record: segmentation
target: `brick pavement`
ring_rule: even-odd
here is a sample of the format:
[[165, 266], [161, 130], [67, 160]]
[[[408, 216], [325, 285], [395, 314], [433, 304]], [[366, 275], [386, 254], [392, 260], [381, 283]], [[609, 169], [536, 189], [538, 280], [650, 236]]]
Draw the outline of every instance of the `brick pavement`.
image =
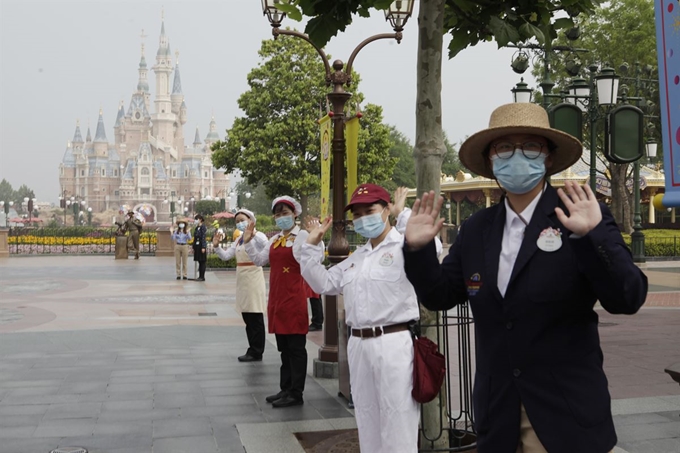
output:
[[[208, 272], [206, 283], [174, 281], [174, 258], [143, 258], [138, 261], [115, 261], [110, 257], [14, 257], [0, 262], [0, 453], [34, 453], [71, 445], [85, 446], [93, 453], [171, 453], [184, 451], [209, 452], [302, 452], [292, 432], [354, 428], [354, 417], [337, 394], [337, 380], [308, 379], [305, 406], [277, 411], [262, 402], [263, 397], [278, 386], [278, 354], [270, 337], [263, 363], [239, 364], [234, 358], [244, 352], [246, 344], [242, 321], [233, 308], [234, 272]], [[600, 331], [613, 401], [612, 405], [620, 441], [616, 453], [667, 453], [680, 451], [680, 387], [662, 372], [664, 367], [680, 360], [680, 266], [676, 263], [648, 263], [644, 268], [650, 280], [650, 294], [644, 308], [635, 316], [613, 316], [600, 310]], [[312, 359], [323, 339], [321, 331], [308, 335], [308, 351]]]

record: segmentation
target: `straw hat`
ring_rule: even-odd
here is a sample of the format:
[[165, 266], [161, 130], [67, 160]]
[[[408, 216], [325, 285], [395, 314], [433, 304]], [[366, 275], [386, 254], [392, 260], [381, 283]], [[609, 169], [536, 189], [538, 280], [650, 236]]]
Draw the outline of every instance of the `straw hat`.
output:
[[489, 122], [489, 127], [470, 136], [461, 146], [459, 152], [459, 160], [472, 172], [491, 179], [495, 179], [492, 170], [487, 164], [485, 153], [489, 148], [491, 142], [503, 136], [514, 134], [531, 134], [540, 136], [545, 138], [550, 142], [552, 166], [547, 170], [547, 175], [555, 174], [573, 165], [582, 156], [582, 145], [578, 139], [564, 132], [551, 128], [547, 112], [540, 105], [529, 103], [511, 103], [499, 107], [492, 112]]

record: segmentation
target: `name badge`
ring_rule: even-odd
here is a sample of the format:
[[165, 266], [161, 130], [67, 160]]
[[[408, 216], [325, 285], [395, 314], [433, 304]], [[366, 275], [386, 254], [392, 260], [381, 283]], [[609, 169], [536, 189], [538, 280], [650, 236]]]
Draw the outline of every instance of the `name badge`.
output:
[[562, 244], [562, 240], [561, 238], [562, 234], [558, 227], [556, 230], [550, 227], [541, 232], [537, 240], [537, 245], [540, 250], [547, 252], [552, 252], [557, 250], [561, 248]]

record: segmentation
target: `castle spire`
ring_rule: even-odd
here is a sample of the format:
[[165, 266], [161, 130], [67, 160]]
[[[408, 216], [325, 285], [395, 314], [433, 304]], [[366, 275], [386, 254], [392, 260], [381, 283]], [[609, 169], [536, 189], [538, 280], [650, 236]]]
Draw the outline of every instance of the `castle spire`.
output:
[[121, 100], [118, 111], [116, 121], [114, 127], [119, 127], [124, 120], [125, 114], [123, 103], [123, 101]]
[[[98, 143], [102, 142], [107, 143], [107, 141], [105, 133], [105, 129], [103, 119], [103, 114], [102, 109], [100, 109], [99, 114], [98, 122], [95, 134], [95, 138], [94, 143]], [[89, 132], [88, 130], [88, 134], [89, 136]]]
[[219, 136], [217, 132], [216, 124], [214, 119], [214, 115], [213, 114], [209, 127], [209, 132], [205, 140], [206, 143], [209, 144], [220, 140]]
[[195, 138], [193, 144], [193, 145], [197, 146], [201, 144], [202, 143], [199, 134], [199, 130], [198, 126], [196, 127]]
[[172, 94], [181, 94], [182, 92], [180, 75], [179, 66], [179, 51], [175, 51], [176, 59], [176, 64], [175, 68], [174, 77], [173, 89]]
[[88, 127], [86, 135], [86, 142], [91, 142], [92, 140], [90, 130], [89, 124]]
[[84, 142], [83, 141], [79, 124], [79, 120], [77, 120], [76, 128], [75, 131], [72, 142], [78, 144], [78, 143], [82, 144]]
[[147, 76], [147, 64], [145, 58], [145, 46], [143, 40], [147, 35], [144, 34], [143, 28], [140, 36], [142, 40], [141, 47], [141, 56], [138, 71], [139, 75], [139, 79], [137, 87], [137, 91], [148, 93], [149, 89], [148, 81]]

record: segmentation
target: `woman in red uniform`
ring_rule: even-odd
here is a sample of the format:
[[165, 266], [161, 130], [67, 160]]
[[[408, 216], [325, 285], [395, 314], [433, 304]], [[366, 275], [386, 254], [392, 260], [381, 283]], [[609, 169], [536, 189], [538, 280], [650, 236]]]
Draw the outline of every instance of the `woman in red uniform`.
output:
[[295, 218], [301, 214], [301, 205], [290, 196], [283, 196], [275, 199], [272, 204], [272, 211], [277, 225], [282, 231], [271, 238], [268, 244], [259, 251], [252, 241], [255, 223], [250, 222], [244, 233], [243, 241], [246, 251], [256, 266], [262, 266], [270, 262], [270, 284], [267, 314], [269, 332], [275, 334], [278, 348], [281, 355], [280, 382], [280, 391], [276, 394], [267, 397], [265, 401], [272, 403], [273, 407], [286, 407], [302, 405], [307, 369], [306, 335], [308, 330], [307, 287], [301, 275], [299, 262], [301, 255], [301, 248], [309, 234], [295, 225]]

